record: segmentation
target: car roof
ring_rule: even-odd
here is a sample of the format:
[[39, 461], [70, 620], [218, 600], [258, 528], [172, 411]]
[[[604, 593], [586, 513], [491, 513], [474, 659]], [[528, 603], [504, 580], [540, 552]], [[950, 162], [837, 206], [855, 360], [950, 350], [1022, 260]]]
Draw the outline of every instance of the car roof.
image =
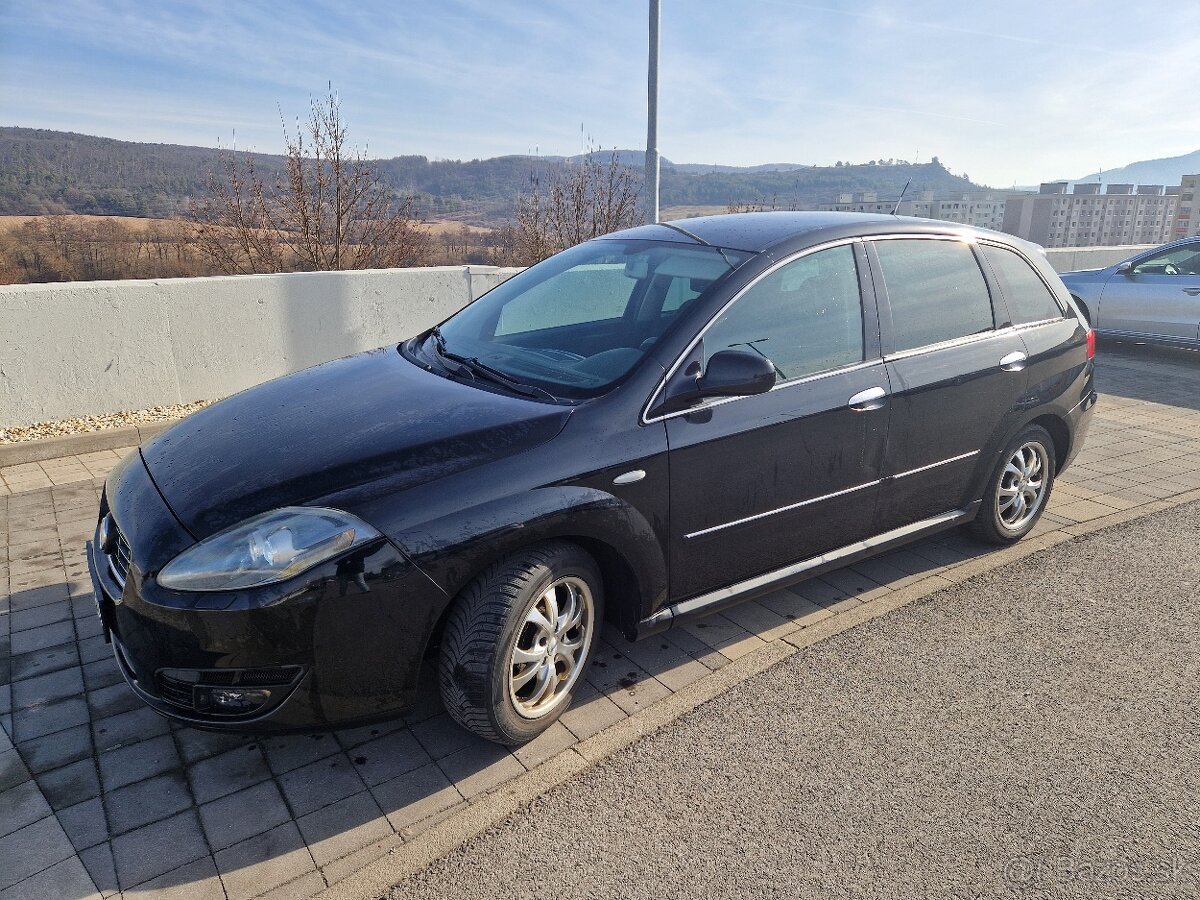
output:
[[1013, 236], [945, 221], [868, 213], [823, 211], [774, 211], [769, 212], [741, 213], [690, 218], [632, 228], [610, 234], [600, 239], [641, 239], [712, 244], [719, 247], [758, 253], [778, 249], [790, 250], [839, 238], [896, 233], [958, 234], [966, 236], [983, 237], [1042, 253], [1042, 248]]

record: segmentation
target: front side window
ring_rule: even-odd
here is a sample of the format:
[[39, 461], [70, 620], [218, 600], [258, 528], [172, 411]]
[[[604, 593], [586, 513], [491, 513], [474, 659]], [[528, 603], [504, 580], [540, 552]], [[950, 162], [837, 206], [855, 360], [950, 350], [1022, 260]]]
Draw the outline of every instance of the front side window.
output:
[[1200, 275], [1200, 243], [1193, 243], [1158, 253], [1139, 261], [1133, 269], [1133, 274], [1182, 275]]
[[790, 380], [863, 360], [863, 318], [857, 271], [852, 248], [848, 244], [811, 254], [785, 265], [760, 280], [720, 316], [704, 336], [705, 356], [727, 349], [751, 350], [773, 362], [780, 382]]
[[958, 240], [912, 239], [880, 240], [875, 243], [892, 314], [895, 352], [918, 348], [991, 330], [994, 326], [990, 297], [984, 278], [970, 246]]
[[1008, 305], [1014, 324], [1034, 322], [1063, 317], [1063, 311], [1047, 286], [1029, 264], [1014, 251], [997, 246], [983, 244], [981, 248], [990, 265]]
[[[695, 302], [754, 255], [742, 251], [661, 241], [600, 239], [572, 247], [510, 278], [442, 324], [440, 330], [446, 354], [483, 364], [518, 382], [566, 399], [601, 395], [628, 374]], [[432, 336], [423, 346], [425, 355], [438, 355]]]

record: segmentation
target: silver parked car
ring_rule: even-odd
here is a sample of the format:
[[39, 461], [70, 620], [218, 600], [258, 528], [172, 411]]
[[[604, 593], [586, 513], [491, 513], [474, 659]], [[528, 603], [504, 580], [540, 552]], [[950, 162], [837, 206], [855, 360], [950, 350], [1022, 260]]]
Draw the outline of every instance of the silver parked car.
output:
[[1169, 243], [1137, 255], [1107, 268], [1066, 273], [1061, 278], [1071, 293], [1084, 308], [1097, 334], [1115, 338], [1200, 347], [1200, 238], [1193, 237]]

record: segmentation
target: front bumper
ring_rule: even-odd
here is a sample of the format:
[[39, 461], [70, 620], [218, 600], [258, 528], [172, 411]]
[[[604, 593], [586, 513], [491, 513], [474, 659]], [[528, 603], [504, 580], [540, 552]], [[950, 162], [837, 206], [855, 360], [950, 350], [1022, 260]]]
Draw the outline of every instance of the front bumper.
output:
[[[88, 561], [99, 614], [125, 680], [141, 700], [166, 717], [205, 728], [255, 732], [307, 730], [366, 722], [392, 716], [411, 705], [429, 638], [448, 598], [392, 545], [382, 540], [323, 564], [283, 584], [230, 594], [204, 594], [164, 591], [151, 575], [191, 541], [160, 498], [139, 458], [113, 473], [101, 504], [101, 518], [111, 513], [129, 547], [130, 562], [122, 585], [99, 546], [99, 531], [88, 547]], [[203, 702], [214, 690], [267, 692], [266, 700], [249, 712], [228, 713]]]

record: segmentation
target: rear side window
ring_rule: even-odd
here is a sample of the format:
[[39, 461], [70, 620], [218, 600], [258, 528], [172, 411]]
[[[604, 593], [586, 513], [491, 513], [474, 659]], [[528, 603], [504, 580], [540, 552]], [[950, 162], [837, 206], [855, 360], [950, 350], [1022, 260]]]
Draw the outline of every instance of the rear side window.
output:
[[899, 352], [987, 331], [994, 327], [990, 296], [983, 276], [970, 246], [957, 240], [901, 239], [876, 241], [874, 245], [879, 258], [892, 313], [895, 351]]
[[780, 267], [753, 286], [717, 320], [704, 337], [705, 354], [709, 357], [717, 351], [729, 349], [749, 350], [765, 356], [774, 364], [781, 382], [863, 361], [863, 318], [857, 271], [852, 247], [845, 245], [814, 253]]
[[981, 249], [992, 268], [1009, 308], [1014, 324], [1028, 323], [1063, 317], [1063, 312], [1052, 294], [1040, 277], [1023, 258], [1013, 251], [993, 245], [982, 245]]

